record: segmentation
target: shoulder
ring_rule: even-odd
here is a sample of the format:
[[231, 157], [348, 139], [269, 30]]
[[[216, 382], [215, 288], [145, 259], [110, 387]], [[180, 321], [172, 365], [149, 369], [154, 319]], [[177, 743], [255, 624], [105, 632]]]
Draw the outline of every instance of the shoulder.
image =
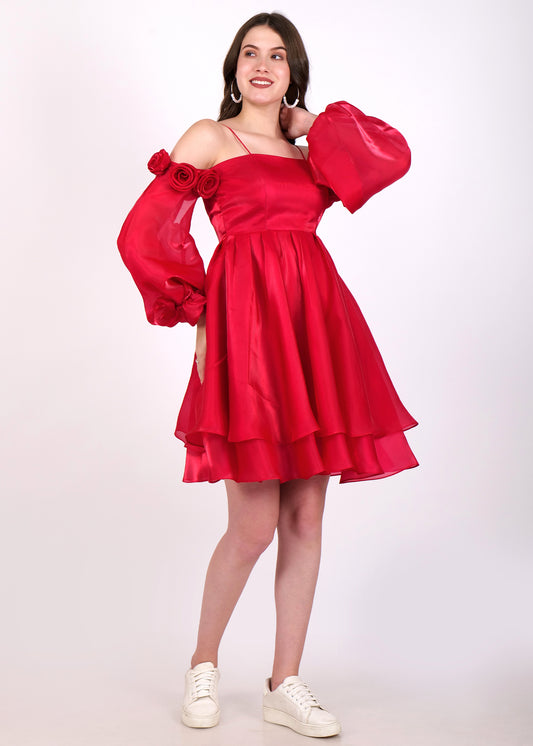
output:
[[187, 130], [185, 134], [191, 137], [207, 139], [218, 138], [221, 133], [221, 125], [214, 120], [205, 118], [207, 119], [202, 119], [196, 122]]
[[216, 121], [209, 119], [203, 119], [194, 123], [178, 140], [170, 155], [173, 162], [186, 162], [198, 168], [208, 168], [216, 161], [217, 155], [224, 142], [224, 134], [222, 126]]

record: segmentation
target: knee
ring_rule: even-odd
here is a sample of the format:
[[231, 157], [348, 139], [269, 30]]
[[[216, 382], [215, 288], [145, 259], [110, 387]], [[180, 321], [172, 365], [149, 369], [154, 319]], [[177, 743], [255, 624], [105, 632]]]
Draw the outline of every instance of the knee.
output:
[[244, 530], [228, 530], [227, 536], [231, 542], [233, 548], [243, 561], [253, 561], [258, 559], [261, 554], [265, 551], [272, 542], [275, 530], [275, 526], [262, 526], [260, 527], [248, 527]]
[[302, 505], [297, 508], [286, 511], [280, 515], [280, 519], [278, 528], [281, 534], [289, 534], [296, 539], [300, 541], [315, 541], [320, 539], [322, 531], [322, 525], [323, 507], [320, 505]]

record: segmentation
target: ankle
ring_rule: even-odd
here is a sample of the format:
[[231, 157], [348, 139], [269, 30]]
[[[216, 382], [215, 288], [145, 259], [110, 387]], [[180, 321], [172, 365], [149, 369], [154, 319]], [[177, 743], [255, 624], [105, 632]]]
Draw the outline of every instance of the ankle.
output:
[[195, 652], [191, 659], [191, 668], [193, 668], [197, 665], [201, 663], [207, 662], [211, 662], [216, 669], [218, 666], [218, 659], [217, 655], [206, 656], [199, 653]]
[[271, 691], [273, 691], [289, 676], [295, 676], [299, 675], [297, 670], [294, 672], [287, 672], [280, 675], [277, 675], [273, 673], [270, 682]]

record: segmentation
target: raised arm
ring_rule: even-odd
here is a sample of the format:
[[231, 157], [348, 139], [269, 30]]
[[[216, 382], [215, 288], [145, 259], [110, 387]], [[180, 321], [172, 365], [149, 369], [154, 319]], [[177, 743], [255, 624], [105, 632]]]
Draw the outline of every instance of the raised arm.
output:
[[351, 212], [355, 212], [372, 196], [403, 176], [408, 171], [411, 161], [411, 152], [405, 139], [399, 131], [380, 119], [366, 115], [360, 110], [347, 102], [341, 101], [329, 105], [326, 110], [317, 116], [303, 110], [282, 110], [281, 119], [290, 137], [307, 136], [309, 150], [308, 161], [316, 182], [331, 189]]

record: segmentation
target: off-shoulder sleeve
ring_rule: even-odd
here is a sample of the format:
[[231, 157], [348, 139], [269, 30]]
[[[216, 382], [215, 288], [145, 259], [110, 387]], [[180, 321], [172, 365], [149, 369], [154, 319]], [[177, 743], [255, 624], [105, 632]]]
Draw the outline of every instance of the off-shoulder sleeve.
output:
[[308, 133], [309, 156], [308, 161], [316, 182], [331, 189], [352, 214], [358, 209], [373, 195], [403, 176], [409, 169], [411, 162], [411, 152], [405, 139], [400, 132], [382, 120], [369, 116], [347, 102], [341, 101], [329, 105], [314, 121]]
[[212, 196], [218, 184], [218, 173], [211, 169], [203, 170], [186, 163], [174, 164], [166, 151], [161, 150], [150, 159], [148, 167], [156, 176], [133, 206], [122, 227], [117, 242], [122, 259], [130, 272], [142, 296], [148, 321], [154, 325], [173, 326], [179, 322], [187, 322], [192, 325], [196, 324], [206, 302], [204, 291], [205, 274], [203, 261], [189, 232], [194, 206], [199, 196], [206, 198]]

